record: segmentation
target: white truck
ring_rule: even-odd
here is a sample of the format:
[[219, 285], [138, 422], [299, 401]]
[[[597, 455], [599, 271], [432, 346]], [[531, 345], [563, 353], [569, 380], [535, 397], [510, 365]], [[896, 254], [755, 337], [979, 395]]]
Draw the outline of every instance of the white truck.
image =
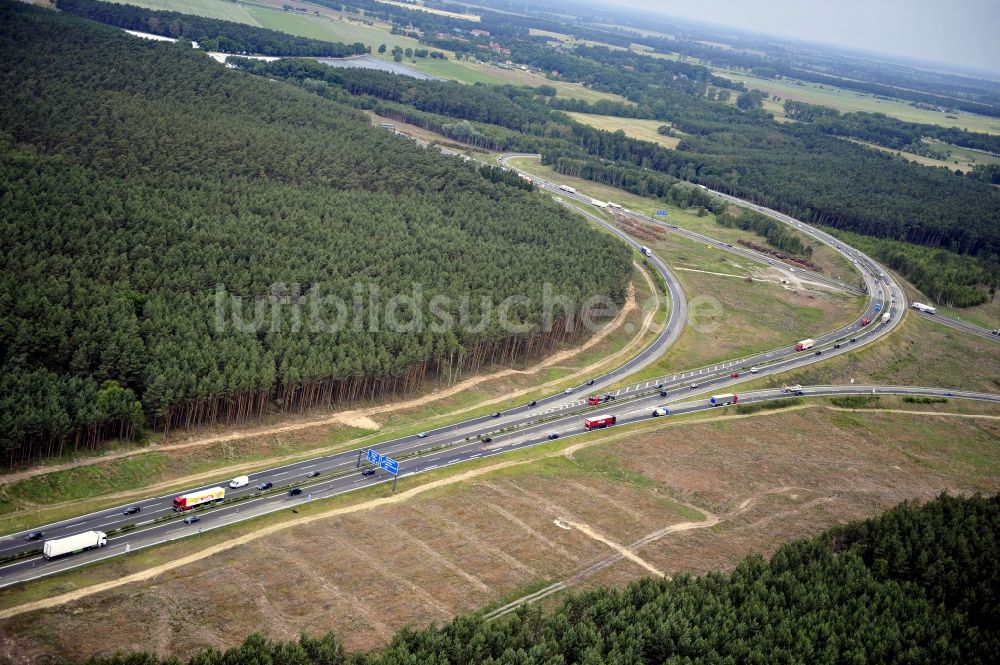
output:
[[890, 321], [891, 317], [891, 311], [886, 311], [883, 315], [881, 319], [881, 323], [884, 325], [886, 324]]
[[782, 386], [782, 394], [802, 395], [803, 391], [802, 386], [798, 384], [790, 386]]
[[648, 257], [652, 256], [652, 253], [650, 249], [646, 246], [643, 245], [639, 247], [642, 254]]
[[567, 185], [563, 184], [561, 184], [557, 187], [561, 190], [571, 193], [576, 193], [577, 191], [574, 187]]
[[99, 531], [88, 531], [82, 533], [57, 539], [47, 540], [43, 547], [43, 555], [46, 559], [50, 559], [68, 554], [81, 552], [88, 549], [104, 547], [107, 543], [107, 534]]
[[591, 204], [599, 208], [606, 208], [610, 205], [606, 202], [591, 198]]
[[917, 302], [913, 302], [911, 306], [913, 309], [929, 314], [936, 314], [936, 308], [932, 306]]

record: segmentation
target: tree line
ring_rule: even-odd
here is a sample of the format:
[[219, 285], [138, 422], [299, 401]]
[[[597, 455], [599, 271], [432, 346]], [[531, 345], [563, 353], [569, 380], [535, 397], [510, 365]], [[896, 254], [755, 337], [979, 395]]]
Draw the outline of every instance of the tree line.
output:
[[170, 11], [152, 10], [131, 5], [91, 0], [56, 0], [57, 7], [62, 11], [117, 27], [197, 42], [201, 49], [231, 53], [246, 53], [279, 56], [345, 57], [369, 52], [371, 48], [362, 43], [345, 44], [294, 36], [286, 33], [239, 23]]
[[[730, 574], [679, 575], [671, 579], [645, 578], [622, 589], [603, 587], [569, 596], [549, 612], [530, 605], [493, 622], [476, 615], [462, 615], [441, 626], [401, 629], [386, 646], [364, 653], [349, 654], [333, 633], [284, 642], [255, 635], [225, 653], [211, 648], [186, 661], [190, 665], [241, 663], [293, 663], [301, 665], [393, 665], [429, 663], [440, 665], [563, 663], [599, 664], [721, 662], [895, 663], [994, 663], [1000, 650], [1000, 563], [1000, 497], [957, 498], [943, 495], [923, 506], [907, 502], [878, 517], [834, 528], [816, 537], [783, 545], [768, 561], [758, 555], [748, 556]], [[90, 665], [181, 665], [182, 659], [138, 653], [91, 659]]]
[[[917, 166], [831, 136], [811, 124], [780, 125], [758, 108], [746, 111], [699, 96], [648, 87], [636, 108], [670, 120], [672, 126], [661, 131], [683, 133], [677, 150], [577, 123], [551, 107], [568, 105], [530, 89], [507, 86], [464, 86], [451, 82], [424, 81], [387, 74], [323, 70], [313, 63], [284, 61], [279, 63], [247, 63], [247, 68], [257, 74], [300, 81], [321, 80], [356, 97], [355, 104], [376, 104], [359, 101], [369, 97], [393, 105], [392, 117], [406, 117], [457, 140], [492, 149], [536, 150], [560, 172], [592, 179], [679, 204], [685, 201], [711, 209], [708, 194], [695, 201], [687, 188], [674, 188], [677, 180], [693, 182], [760, 203], [812, 222], [869, 236], [909, 242], [978, 257], [988, 266], [1000, 255], [1000, 192], [971, 178], [960, 178], [946, 170]], [[914, 262], [904, 262], [904, 275], [929, 293], [936, 292], [946, 297], [942, 304], [974, 304], [984, 301], [987, 295], [969, 284], [942, 290], [948, 273], [932, 262], [916, 270]], [[509, 132], [488, 131], [492, 124], [527, 136], [520, 142]], [[441, 115], [479, 124], [446, 123]], [[417, 117], [416, 112], [433, 112], [436, 117]]]
[[[0, 462], [13, 463], [102, 445], [107, 438], [134, 435], [142, 425], [164, 430], [206, 423], [229, 423], [336, 402], [370, 400], [414, 391], [429, 381], [449, 381], [492, 364], [518, 364], [580, 334], [586, 300], [601, 294], [622, 301], [631, 264], [628, 247], [586, 226], [547, 198], [481, 175], [476, 168], [371, 126], [367, 116], [354, 108], [278, 83], [229, 69], [193, 49], [141, 40], [63, 13], [3, 1], [0, 5], [0, 194], [0, 221], [6, 237], [0, 256]], [[555, 309], [550, 328], [542, 304], [546, 284], [569, 304]], [[417, 304], [400, 308], [396, 328], [386, 324], [386, 304], [404, 296]], [[525, 296], [506, 311], [513, 326], [502, 326], [496, 308], [506, 297]]]

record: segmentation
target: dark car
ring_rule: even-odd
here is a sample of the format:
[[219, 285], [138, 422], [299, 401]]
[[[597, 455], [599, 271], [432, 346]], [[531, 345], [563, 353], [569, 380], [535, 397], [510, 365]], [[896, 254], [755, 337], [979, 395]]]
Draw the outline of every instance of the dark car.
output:
[[271, 482], [265, 482], [263, 483], [262, 483], [257, 486], [257, 490], [263, 491], [269, 489], [273, 487], [273, 483]]
[[822, 350], [817, 350], [815, 353], [816, 356], [822, 355]]
[[836, 343], [833, 348], [836, 349], [842, 348], [840, 347], [843, 346], [839, 343]]
[[856, 338], [851, 338], [850, 341], [852, 343], [856, 342]]
[[595, 381], [596, 380], [592, 379], [587, 382], [587, 386], [594, 385]]
[[313, 471], [307, 476], [310, 478], [312, 478], [320, 476], [320, 471]]
[[39, 531], [31, 532], [25, 535], [24, 540], [27, 541], [34, 541], [41, 540], [44, 536], [43, 532]]
[[529, 407], [533, 407], [537, 405], [537, 400], [532, 400], [534, 401], [529, 402], [527, 406]]
[[184, 519], [184, 523], [189, 525], [201, 521], [201, 518], [197, 515], [190, 515]]
[[494, 440], [492, 438], [487, 436], [488, 437], [483, 438], [482, 441], [484, 443], [490, 443]]
[[557, 433], [550, 433], [547, 438], [550, 440], [554, 440], [559, 438], [560, 435]]
[[492, 415], [493, 418], [499, 418], [502, 414], [502, 412], [494, 412]]
[[288, 495], [291, 496], [296, 496], [301, 494], [303, 489], [296, 487], [289, 489]]
[[666, 390], [661, 390], [659, 394], [661, 397], [665, 397], [668, 396], [668, 391]]
[[698, 383], [694, 383], [690, 385], [689, 389], [694, 390], [692, 389], [696, 389], [700, 386], [699, 385]]
[[123, 511], [123, 515], [129, 515], [141, 512], [141, 507], [138, 505], [127, 506]]
[[369, 476], [373, 475], [377, 472], [376, 471], [375, 467], [367, 467], [362, 470], [362, 475], [365, 476]]
[[608, 394], [604, 396], [603, 401], [606, 402], [610, 401], [615, 400], [617, 396], [612, 394]]

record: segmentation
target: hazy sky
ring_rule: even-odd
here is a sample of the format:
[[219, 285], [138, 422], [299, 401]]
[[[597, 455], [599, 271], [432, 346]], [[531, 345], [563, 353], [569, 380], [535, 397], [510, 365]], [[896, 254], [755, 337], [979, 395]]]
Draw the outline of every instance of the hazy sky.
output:
[[658, 0], [615, 0], [626, 5], [655, 10], [659, 13], [737, 27], [757, 32], [917, 58], [930, 61], [969, 66], [1000, 73], [1000, 0]]

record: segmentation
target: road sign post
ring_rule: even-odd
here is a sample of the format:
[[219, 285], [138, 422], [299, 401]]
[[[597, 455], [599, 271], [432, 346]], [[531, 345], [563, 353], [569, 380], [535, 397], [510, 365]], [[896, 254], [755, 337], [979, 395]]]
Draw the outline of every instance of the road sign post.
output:
[[381, 470], [385, 470], [389, 473], [393, 474], [394, 478], [391, 492], [395, 492], [398, 478], [398, 461], [376, 452], [371, 449], [367, 449], [367, 460]]

